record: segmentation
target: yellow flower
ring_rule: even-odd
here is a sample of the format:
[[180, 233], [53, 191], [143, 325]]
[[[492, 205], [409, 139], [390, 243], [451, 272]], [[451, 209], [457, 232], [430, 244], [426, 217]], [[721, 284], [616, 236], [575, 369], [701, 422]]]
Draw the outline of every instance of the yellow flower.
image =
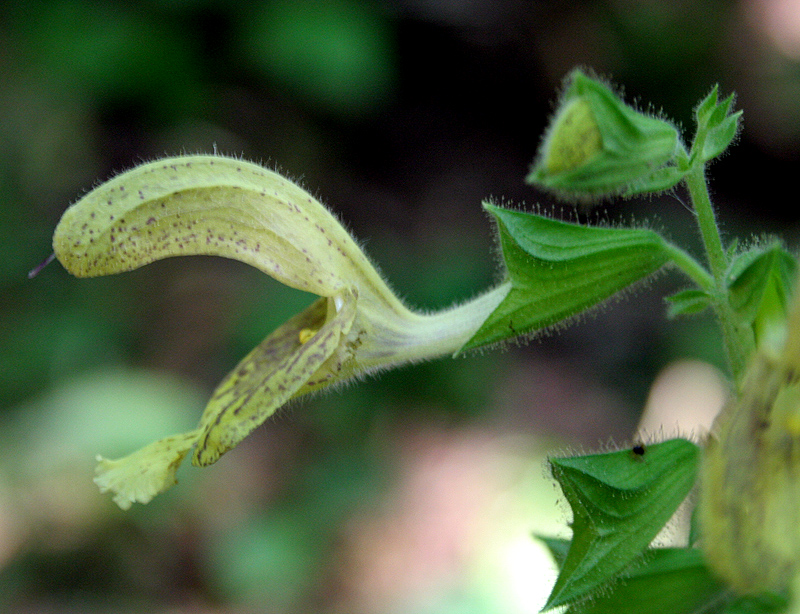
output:
[[114, 178], [90, 192], [65, 212], [54, 234], [54, 254], [69, 272], [82, 278], [128, 271], [169, 256], [202, 254], [228, 257], [251, 264], [286, 285], [321, 296], [316, 302], [278, 328], [244, 358], [215, 390], [195, 430], [162, 439], [120, 460], [100, 458], [95, 481], [103, 491], [114, 491], [114, 500], [125, 510], [134, 502], [145, 503], [174, 484], [177, 467], [194, 446], [193, 465], [207, 467], [232, 448], [288, 400], [351, 377], [399, 364], [456, 353], [507, 294], [511, 285], [505, 283], [461, 306], [435, 314], [416, 314], [401, 303], [338, 220], [304, 190], [275, 172], [242, 160], [216, 156], [184, 156], [144, 164]]

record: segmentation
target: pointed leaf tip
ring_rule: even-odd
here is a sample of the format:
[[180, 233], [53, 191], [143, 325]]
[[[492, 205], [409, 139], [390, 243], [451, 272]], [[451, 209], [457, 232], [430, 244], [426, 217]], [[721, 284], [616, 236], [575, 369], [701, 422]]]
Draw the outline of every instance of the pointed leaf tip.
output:
[[573, 539], [545, 609], [576, 602], [589, 596], [614, 579], [642, 554], [690, 491], [695, 482], [700, 454], [698, 446], [684, 439], [673, 439], [661, 443], [608, 453], [550, 460], [553, 475], [561, 487], [573, 513]]

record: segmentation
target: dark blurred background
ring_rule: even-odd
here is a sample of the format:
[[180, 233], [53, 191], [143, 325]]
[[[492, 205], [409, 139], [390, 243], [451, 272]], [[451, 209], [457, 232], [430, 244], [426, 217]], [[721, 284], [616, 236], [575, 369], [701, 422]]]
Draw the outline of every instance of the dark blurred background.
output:
[[[194, 426], [214, 385], [264, 336], [310, 300], [240, 263], [202, 257], [162, 261], [123, 276], [74, 280], [55, 262], [30, 281], [25, 275], [51, 252], [51, 234], [64, 208], [97, 183], [144, 160], [166, 155], [215, 151], [262, 162], [298, 179], [343, 219], [401, 296], [414, 306], [431, 310], [462, 301], [491, 285], [499, 276], [492, 226], [480, 207], [484, 199], [573, 219], [577, 213], [523, 183], [564, 74], [582, 64], [624, 86], [626, 99], [675, 119], [691, 138], [691, 108], [718, 81], [723, 93], [737, 92], [745, 128], [733, 151], [711, 167], [713, 193], [727, 238], [780, 231], [794, 247], [800, 126], [800, 1], [796, 0], [633, 1], [409, 0], [396, 2], [281, 0], [244, 3], [201, 0], [2, 3], [0, 10], [0, 612], [513, 613], [538, 611], [551, 576], [530, 533], [555, 531], [568, 519], [541, 467], [544, 453], [630, 442], [657, 374], [676, 360], [694, 359], [699, 369], [679, 372], [686, 408], [714, 386], [714, 367], [725, 368], [710, 319], [666, 322], [661, 298], [684, 282], [670, 273], [564, 330], [526, 344], [413, 366], [292, 404], [209, 470], [181, 469], [181, 484], [151, 503], [123, 513], [91, 483], [94, 455], [121, 456], [156, 438]], [[657, 198], [608, 204], [580, 216], [592, 222], [646, 224], [699, 253], [692, 219], [679, 192]], [[667, 417], [662, 432], [690, 434], [696, 423]], [[688, 390], [691, 373], [712, 374]]]

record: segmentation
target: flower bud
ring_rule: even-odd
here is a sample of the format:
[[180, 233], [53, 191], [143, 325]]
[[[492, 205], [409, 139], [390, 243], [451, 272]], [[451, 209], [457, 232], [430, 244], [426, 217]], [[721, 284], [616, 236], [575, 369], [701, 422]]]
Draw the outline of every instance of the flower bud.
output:
[[545, 152], [545, 165], [548, 173], [554, 175], [578, 168], [602, 150], [602, 138], [590, 104], [585, 97], [576, 97], [567, 103], [556, 118]]
[[527, 178], [528, 182], [553, 191], [567, 200], [587, 201], [620, 194], [628, 195], [642, 192], [663, 190], [675, 185], [683, 175], [675, 165], [677, 155], [683, 148], [676, 128], [668, 122], [639, 112], [624, 103], [607, 87], [576, 69], [569, 77], [569, 83], [540, 148], [537, 160]]

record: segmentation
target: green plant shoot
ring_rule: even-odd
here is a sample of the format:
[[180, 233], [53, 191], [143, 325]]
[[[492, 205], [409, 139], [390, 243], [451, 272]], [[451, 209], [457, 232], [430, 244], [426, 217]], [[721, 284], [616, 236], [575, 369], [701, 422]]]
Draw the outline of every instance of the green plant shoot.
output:
[[[182, 156], [143, 164], [100, 185], [66, 210], [54, 234], [54, 254], [66, 269], [79, 277], [121, 273], [169, 256], [205, 254], [242, 260], [288, 286], [316, 294], [320, 299], [276, 329], [219, 384], [194, 430], [162, 439], [120, 460], [99, 459], [95, 482], [123, 508], [148, 501], [174, 484], [177, 467], [191, 451], [194, 466], [211, 465], [290, 399], [356, 376], [410, 362], [454, 354], [561, 325], [667, 267], [681, 273], [688, 285], [667, 298], [669, 316], [685, 318], [709, 308], [716, 314], [730, 370], [732, 395], [704, 449], [681, 438], [616, 452], [550, 460], [551, 469], [573, 511], [571, 541], [545, 540], [561, 569], [546, 607], [566, 606], [571, 614], [611, 612], [686, 614], [693, 612], [800, 612], [800, 298], [791, 299], [797, 261], [778, 238], [752, 243], [743, 250], [722, 241], [706, 181], [706, 165], [726, 151], [741, 128], [741, 111], [733, 112], [733, 96], [720, 100], [715, 86], [695, 109], [695, 132], [688, 148], [674, 122], [627, 106], [610, 86], [577, 69], [571, 73], [527, 180], [577, 205], [603, 198], [657, 193], [684, 186], [706, 253], [696, 257], [651, 229], [577, 224], [483, 203], [497, 231], [504, 266], [497, 284], [476, 298], [440, 313], [424, 314], [403, 304], [333, 214], [301, 188], [275, 172], [242, 160], [218, 156]], [[685, 548], [654, 549], [650, 543], [695, 485], [700, 474], [698, 521]]]

